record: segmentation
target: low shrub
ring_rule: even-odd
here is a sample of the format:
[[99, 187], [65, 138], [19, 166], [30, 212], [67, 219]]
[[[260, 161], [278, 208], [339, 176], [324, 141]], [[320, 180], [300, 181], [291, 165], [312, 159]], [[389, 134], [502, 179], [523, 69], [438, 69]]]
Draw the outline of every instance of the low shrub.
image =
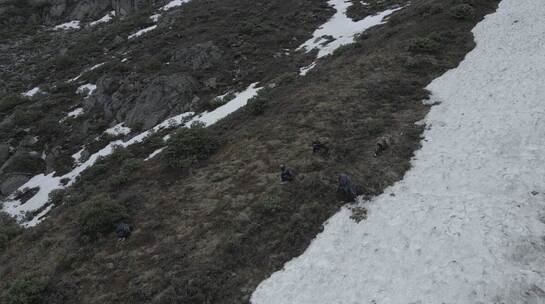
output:
[[163, 157], [166, 165], [172, 168], [182, 169], [186, 169], [194, 164], [207, 159], [220, 147], [220, 140], [208, 129], [202, 124], [194, 124], [189, 128], [183, 128], [181, 129], [171, 136], [167, 143], [167, 147], [163, 153]]
[[38, 304], [43, 303], [42, 299], [46, 291], [47, 287], [47, 283], [44, 279], [30, 278], [24, 278], [15, 280], [5, 294], [5, 298], [3, 303], [8, 304]]
[[464, 3], [455, 6], [451, 8], [450, 13], [451, 16], [456, 19], [463, 20], [470, 20], [474, 18], [475, 18], [475, 10], [471, 5]]
[[435, 37], [420, 37], [414, 39], [410, 41], [409, 50], [410, 51], [414, 53], [433, 53], [437, 52], [440, 48], [440, 44], [437, 40], [433, 39]]
[[38, 111], [34, 109], [23, 109], [19, 107], [14, 111], [13, 116], [16, 125], [21, 126], [25, 126], [32, 125], [38, 121], [41, 117], [42, 115], [43, 114]]
[[4, 212], [0, 212], [0, 252], [6, 249], [8, 242], [13, 239], [20, 234], [23, 230], [20, 225], [16, 221], [16, 220]]
[[11, 110], [17, 106], [25, 102], [26, 100], [22, 96], [16, 95], [7, 95], [9, 96], [4, 96], [0, 98], [0, 112], [7, 112]]
[[115, 230], [115, 224], [128, 218], [127, 212], [126, 208], [117, 203], [104, 194], [100, 194], [87, 201], [84, 205], [78, 221], [80, 233], [91, 238], [95, 238], [102, 234], [107, 234]]
[[9, 162], [4, 169], [4, 172], [12, 172], [25, 173], [32, 174], [43, 170], [44, 162], [41, 158], [32, 156], [27, 154], [22, 154], [20, 155], [15, 155]]
[[253, 115], [259, 115], [263, 114], [265, 110], [270, 99], [270, 89], [265, 88], [265, 89], [260, 90], [257, 95], [249, 99], [246, 106], [245, 107], [248, 112]]

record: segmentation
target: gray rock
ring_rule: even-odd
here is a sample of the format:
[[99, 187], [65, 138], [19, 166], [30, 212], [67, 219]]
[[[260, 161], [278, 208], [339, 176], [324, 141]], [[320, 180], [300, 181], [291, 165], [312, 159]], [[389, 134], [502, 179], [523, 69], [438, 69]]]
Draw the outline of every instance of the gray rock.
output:
[[137, 11], [146, 7], [147, 3], [151, 2], [148, 0], [112, 0], [112, 5], [115, 11], [116, 11], [116, 15], [120, 17], [125, 17]]
[[105, 121], [126, 122], [129, 127], [141, 127], [147, 129], [152, 127], [164, 119], [170, 114], [176, 114], [188, 111], [194, 94], [198, 87], [198, 82], [192, 77], [183, 74], [162, 75], [148, 82], [137, 79], [137, 75], [130, 75], [123, 80], [118, 77], [104, 76], [97, 81], [97, 89], [94, 95], [84, 101], [86, 110], [96, 109], [103, 112]]
[[30, 176], [21, 174], [13, 174], [8, 176], [1, 182], [0, 187], [0, 192], [4, 195], [9, 195], [15, 191], [29, 180], [30, 180]]
[[9, 158], [10, 154], [10, 150], [9, 145], [5, 144], [0, 144], [0, 168]]
[[172, 60], [178, 64], [190, 68], [194, 70], [200, 70], [210, 68], [217, 64], [221, 58], [222, 54], [221, 50], [210, 41], [208, 42], [199, 44], [186, 48], [181, 49], [176, 52]]
[[166, 76], [160, 76], [152, 81], [143, 91], [138, 97], [133, 105], [127, 115], [127, 122], [129, 126], [141, 123], [144, 129], [149, 129], [165, 118], [170, 113], [179, 113], [188, 111], [190, 106], [191, 101], [197, 88], [197, 81], [191, 77], [181, 74], [175, 74]]
[[93, 20], [102, 17], [105, 11], [110, 8], [112, 3], [111, 0], [81, 0], [77, 1], [75, 7], [71, 10], [70, 15], [70, 19], [77, 20], [91, 19]]

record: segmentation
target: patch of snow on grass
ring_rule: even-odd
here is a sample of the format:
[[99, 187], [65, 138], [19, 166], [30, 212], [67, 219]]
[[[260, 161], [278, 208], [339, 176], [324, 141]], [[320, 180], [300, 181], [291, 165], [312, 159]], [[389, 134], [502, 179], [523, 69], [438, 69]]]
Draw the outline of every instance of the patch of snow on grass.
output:
[[161, 16], [161, 14], [153, 14], [155, 15], [151, 15], [150, 18], [152, 21], [157, 23], [159, 19]]
[[135, 33], [128, 36], [128, 39], [131, 39], [136, 38], [140, 36], [157, 28], [157, 25], [155, 25], [142, 29]]
[[97, 87], [95, 84], [88, 83], [77, 88], [76, 93], [77, 94], [87, 95], [85, 96], [88, 97], [93, 94]]
[[80, 21], [75, 20], [73, 21], [72, 21], [58, 25], [54, 27], [54, 30], [75, 30], [80, 29]]
[[[249, 99], [257, 95], [258, 91], [262, 88], [256, 87], [258, 83], [252, 83], [248, 88], [243, 91], [236, 94], [234, 99], [210, 112], [205, 112], [194, 117], [190, 120], [180, 125], [189, 126], [196, 122], [201, 122], [207, 127], [212, 125], [243, 107], [246, 105]], [[162, 152], [163, 148], [155, 151], [145, 160], [153, 159], [152, 158]], [[167, 142], [171, 135], [167, 135], [162, 139]], [[226, 96], [228, 93], [218, 97], [217, 98]]]
[[121, 124], [118, 124], [113, 127], [109, 128], [103, 132], [105, 133], [113, 136], [117, 136], [130, 134], [131, 130], [130, 128], [126, 127], [124, 127], [124, 123], [119, 123]]
[[175, 7], [180, 6], [185, 3], [187, 3], [191, 1], [192, 0], [173, 0], [166, 5], [160, 8], [162, 9], [159, 10], [168, 10]]
[[477, 46], [456, 69], [449, 71], [428, 85], [434, 100], [443, 102], [432, 107], [426, 119], [428, 127], [422, 146], [412, 161], [412, 166], [403, 179], [369, 202], [362, 203], [368, 210], [368, 219], [357, 223], [350, 219], [351, 212], [346, 207], [331, 218], [304, 254], [286, 264], [284, 268], [259, 285], [250, 301], [255, 304], [296, 303], [300, 304], [365, 303], [397, 304], [418, 303], [545, 303], [545, 240], [545, 225], [543, 219], [545, 208], [545, 88], [543, 81], [545, 77], [545, 7], [541, 0], [502, 0], [495, 14], [487, 16], [473, 31]]
[[100, 19], [97, 20], [90, 23], [89, 25], [91, 26], [95, 26], [99, 24], [106, 23], [110, 22], [115, 16], [115, 11], [110, 11], [110, 12]]
[[76, 118], [80, 116], [84, 113], [84, 109], [81, 107], [79, 107], [67, 113], [66, 116], [59, 121], [61, 123], [68, 119], [72, 118]]
[[28, 97], [32, 97], [39, 93], [43, 92], [42, 91], [39, 87], [36, 87], [31, 89], [26, 92], [22, 93], [23, 96]]
[[[330, 19], [313, 33], [313, 37], [301, 45], [297, 50], [306, 50], [307, 53], [317, 49], [318, 51], [317, 59], [330, 55], [337, 49], [342, 46], [354, 43], [355, 37], [371, 27], [385, 23], [385, 18], [401, 8], [391, 9], [386, 10], [376, 15], [369, 16], [359, 21], [353, 21], [347, 14], [347, 9], [353, 4], [349, 1], [343, 0], [329, 0], [328, 4], [334, 8], [336, 12]], [[310, 65], [300, 69], [300, 75], [304, 76], [317, 65], [315, 62]]]
[[[55, 172], [48, 175], [40, 174], [35, 176], [30, 180], [19, 188], [20, 189], [40, 187], [38, 193], [25, 203], [15, 199], [11, 196], [6, 200], [0, 203], [0, 207], [3, 202], [3, 211], [21, 220], [22, 220], [26, 212], [31, 212], [39, 209], [46, 205], [49, 195], [53, 190], [66, 188], [73, 184], [77, 177], [85, 170], [95, 164], [100, 157], [105, 157], [113, 153], [115, 147], [126, 147], [141, 142], [154, 133], [166, 128], [178, 127], [184, 125], [189, 125], [195, 121], [203, 122], [207, 126], [211, 125], [242, 107], [246, 104], [249, 99], [256, 95], [261, 88], [256, 88], [257, 82], [249, 86], [246, 90], [237, 94], [235, 99], [211, 112], [207, 112], [195, 117], [195, 113], [191, 112], [183, 113], [162, 122], [151, 129], [143, 132], [133, 137], [127, 141], [119, 140], [113, 141], [99, 151], [93, 154], [83, 163], [80, 162], [84, 148], [72, 156], [76, 162], [75, 167], [68, 173], [61, 176], [54, 176]], [[45, 214], [39, 215], [27, 222], [22, 224], [28, 227], [33, 226], [41, 222], [45, 218]], [[69, 181], [65, 184], [61, 183], [62, 180]]]

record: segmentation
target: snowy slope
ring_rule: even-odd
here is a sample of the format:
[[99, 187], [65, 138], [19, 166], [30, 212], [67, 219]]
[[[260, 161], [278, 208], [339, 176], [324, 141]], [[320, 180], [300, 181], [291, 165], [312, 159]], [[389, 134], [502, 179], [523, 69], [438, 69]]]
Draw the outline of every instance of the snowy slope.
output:
[[474, 29], [477, 46], [458, 67], [435, 80], [429, 87], [440, 105], [433, 107], [426, 120], [428, 127], [422, 149], [416, 154], [412, 168], [403, 179], [367, 204], [370, 218], [358, 224], [349, 219], [350, 213], [346, 208], [330, 219], [325, 228], [303, 255], [288, 263], [283, 270], [274, 274], [260, 285], [252, 296], [253, 304], [337, 304], [374, 303], [378, 304], [415, 303], [545, 303], [545, 183], [545, 7], [542, 0], [503, 0], [496, 14], [489, 16]]

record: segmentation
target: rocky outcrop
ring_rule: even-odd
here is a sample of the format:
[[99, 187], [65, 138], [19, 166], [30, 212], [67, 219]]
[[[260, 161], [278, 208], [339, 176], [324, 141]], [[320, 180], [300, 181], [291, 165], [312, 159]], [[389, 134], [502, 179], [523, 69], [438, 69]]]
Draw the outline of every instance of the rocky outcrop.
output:
[[142, 9], [146, 7], [150, 7], [157, 1], [151, 0], [112, 0], [112, 6], [115, 11], [117, 16], [123, 17], [129, 15], [134, 12], [138, 10]]
[[106, 120], [114, 120], [118, 122], [125, 122], [130, 127], [140, 126], [146, 129], [151, 128], [169, 115], [188, 111], [192, 100], [198, 88], [198, 82], [190, 76], [183, 74], [161, 75], [148, 81], [138, 79], [137, 75], [129, 75], [126, 79], [118, 76], [103, 76], [97, 83], [97, 89], [94, 95], [86, 100], [86, 108], [102, 111]]
[[209, 42], [197, 44], [193, 46], [186, 48], [181, 49], [176, 52], [173, 57], [173, 61], [177, 63], [175, 64], [181, 65], [185, 68], [189, 68], [193, 70], [198, 70], [207, 69], [213, 67], [221, 58], [222, 54], [221, 50], [210, 41]]
[[142, 94], [137, 98], [127, 116], [127, 124], [134, 125], [138, 123], [142, 124], [145, 129], [151, 128], [162, 120], [170, 113], [179, 113], [189, 111], [191, 101], [197, 88], [197, 82], [192, 77], [181, 74], [172, 74], [174, 75], [161, 76], [155, 79], [144, 89]]

